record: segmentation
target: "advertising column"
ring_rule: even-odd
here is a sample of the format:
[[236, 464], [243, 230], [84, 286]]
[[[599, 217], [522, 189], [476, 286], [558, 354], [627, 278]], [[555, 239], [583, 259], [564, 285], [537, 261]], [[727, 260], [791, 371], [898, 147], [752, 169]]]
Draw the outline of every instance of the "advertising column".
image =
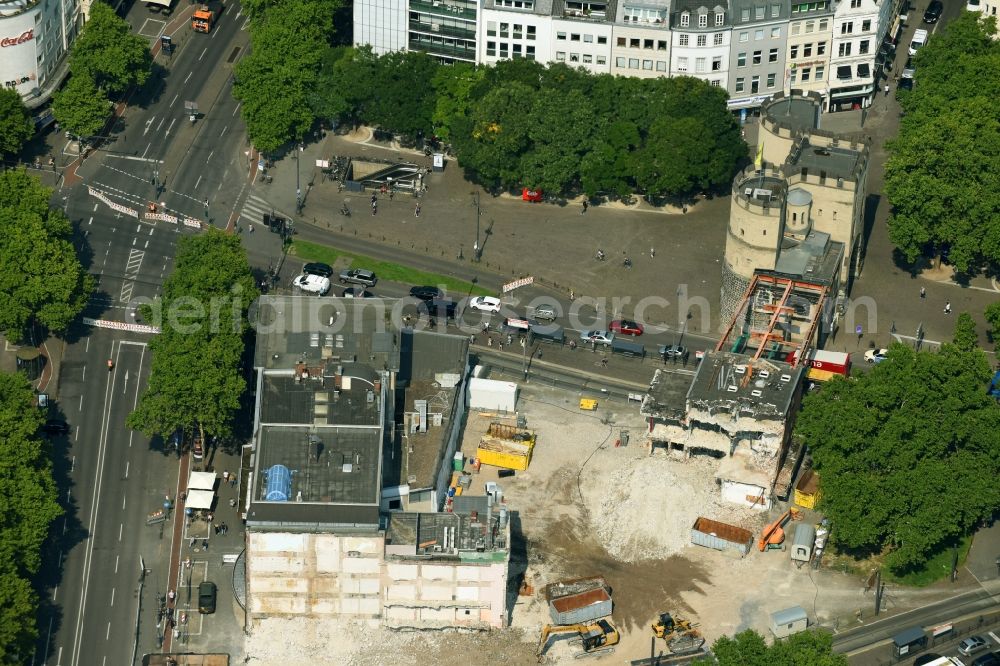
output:
[[6, 88], [14, 89], [25, 99], [37, 93], [38, 79], [36, 50], [35, 17], [43, 10], [40, 2], [33, 9], [14, 16], [0, 18], [0, 80]]

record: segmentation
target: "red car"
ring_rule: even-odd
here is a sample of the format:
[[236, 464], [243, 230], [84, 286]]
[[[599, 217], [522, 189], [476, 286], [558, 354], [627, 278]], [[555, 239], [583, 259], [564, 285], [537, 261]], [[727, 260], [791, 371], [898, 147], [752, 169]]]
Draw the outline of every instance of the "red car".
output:
[[622, 320], [615, 320], [610, 323], [609, 328], [612, 332], [623, 335], [639, 336], [643, 334], [644, 330], [640, 323], [630, 320], [620, 319]]

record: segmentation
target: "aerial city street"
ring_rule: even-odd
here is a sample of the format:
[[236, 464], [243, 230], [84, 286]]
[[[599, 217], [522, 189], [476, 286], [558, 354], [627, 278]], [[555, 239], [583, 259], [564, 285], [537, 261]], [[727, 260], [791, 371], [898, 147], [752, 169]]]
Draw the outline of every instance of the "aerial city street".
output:
[[0, 400], [5, 518], [0, 529], [0, 663], [59, 666], [286, 664], [593, 664], [757, 666], [1000, 665], [1000, 375], [994, 347], [1000, 333], [1000, 45], [996, 0], [724, 0], [433, 0], [0, 0]]

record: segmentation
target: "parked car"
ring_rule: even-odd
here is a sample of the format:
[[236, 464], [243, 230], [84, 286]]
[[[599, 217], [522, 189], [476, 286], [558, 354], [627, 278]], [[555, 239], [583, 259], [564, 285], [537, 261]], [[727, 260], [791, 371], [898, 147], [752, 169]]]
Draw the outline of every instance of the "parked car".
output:
[[609, 327], [612, 332], [624, 335], [639, 336], [643, 334], [644, 330], [641, 324], [632, 320], [620, 319], [611, 321]]
[[210, 581], [202, 581], [198, 587], [198, 607], [201, 614], [211, 614], [216, 611], [217, 597], [217, 587], [215, 583]]
[[552, 321], [556, 319], [558, 315], [558, 307], [553, 304], [544, 303], [538, 305], [533, 308], [533, 314], [535, 319], [539, 320]]
[[971, 666], [1000, 666], [1000, 652], [990, 652], [977, 658], [972, 662]]
[[354, 287], [351, 287], [344, 289], [341, 295], [344, 298], [374, 298], [375, 296], [372, 292], [365, 290], [363, 287], [358, 286]]
[[659, 345], [659, 353], [662, 358], [682, 358], [687, 352], [686, 348], [680, 345]]
[[312, 262], [304, 265], [302, 272], [305, 274], [322, 276], [328, 278], [332, 276], [334, 272], [333, 268], [327, 264], [319, 262]]
[[978, 634], [962, 640], [958, 647], [959, 653], [965, 656], [969, 656], [987, 648], [988, 644], [987, 640]]
[[606, 346], [610, 346], [615, 337], [613, 332], [605, 330], [589, 330], [581, 332], [580, 337], [581, 341], [585, 343], [598, 344], [602, 344]]
[[304, 292], [324, 295], [330, 290], [330, 279], [319, 275], [303, 274], [293, 279], [293, 285]]
[[864, 354], [864, 358], [867, 363], [872, 364], [880, 363], [887, 358], [888, 350], [884, 348], [877, 349], [869, 349]]
[[475, 310], [492, 313], [500, 312], [501, 306], [501, 302], [498, 298], [486, 296], [473, 297], [469, 302], [469, 307]]
[[424, 309], [429, 316], [434, 317], [443, 317], [446, 319], [454, 319], [458, 308], [458, 303], [449, 299], [436, 299], [425, 303]]
[[923, 18], [923, 22], [929, 24], [936, 23], [940, 17], [943, 11], [943, 3], [939, 0], [932, 0], [924, 14]]
[[369, 287], [374, 287], [377, 283], [377, 277], [373, 271], [362, 269], [348, 269], [341, 272], [339, 277], [340, 283], [349, 283], [358, 284]]
[[929, 654], [922, 655], [916, 658], [913, 663], [913, 666], [925, 666], [935, 661], [943, 658], [940, 654], [934, 653], [927, 653]]
[[908, 58], [902, 69], [901, 74], [901, 79], [913, 79], [915, 72], [915, 67], [912, 61], [912, 58]]
[[923, 29], [916, 30], [908, 48], [908, 55], [912, 57], [916, 55], [919, 49], [926, 43], [928, 36], [927, 30]]
[[432, 301], [441, 298], [443, 294], [442, 290], [433, 286], [414, 286], [409, 291], [409, 295], [422, 301]]
[[980, 12], [982, 7], [980, 0], [967, 0], [966, 10], [974, 12]]
[[56, 419], [47, 419], [40, 429], [46, 434], [67, 434], [70, 430], [69, 426], [65, 421]]

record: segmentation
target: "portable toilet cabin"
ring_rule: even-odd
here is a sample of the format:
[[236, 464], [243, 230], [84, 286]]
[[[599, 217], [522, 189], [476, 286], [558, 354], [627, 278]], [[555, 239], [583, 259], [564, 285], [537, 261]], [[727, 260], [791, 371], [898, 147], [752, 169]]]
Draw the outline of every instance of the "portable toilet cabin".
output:
[[799, 523], [796, 527], [790, 551], [790, 557], [792, 561], [806, 563], [811, 560], [816, 534], [815, 527], [809, 524]]
[[805, 630], [808, 628], [808, 618], [805, 610], [800, 606], [794, 606], [771, 614], [771, 624], [770, 629], [775, 638], [780, 639]]

